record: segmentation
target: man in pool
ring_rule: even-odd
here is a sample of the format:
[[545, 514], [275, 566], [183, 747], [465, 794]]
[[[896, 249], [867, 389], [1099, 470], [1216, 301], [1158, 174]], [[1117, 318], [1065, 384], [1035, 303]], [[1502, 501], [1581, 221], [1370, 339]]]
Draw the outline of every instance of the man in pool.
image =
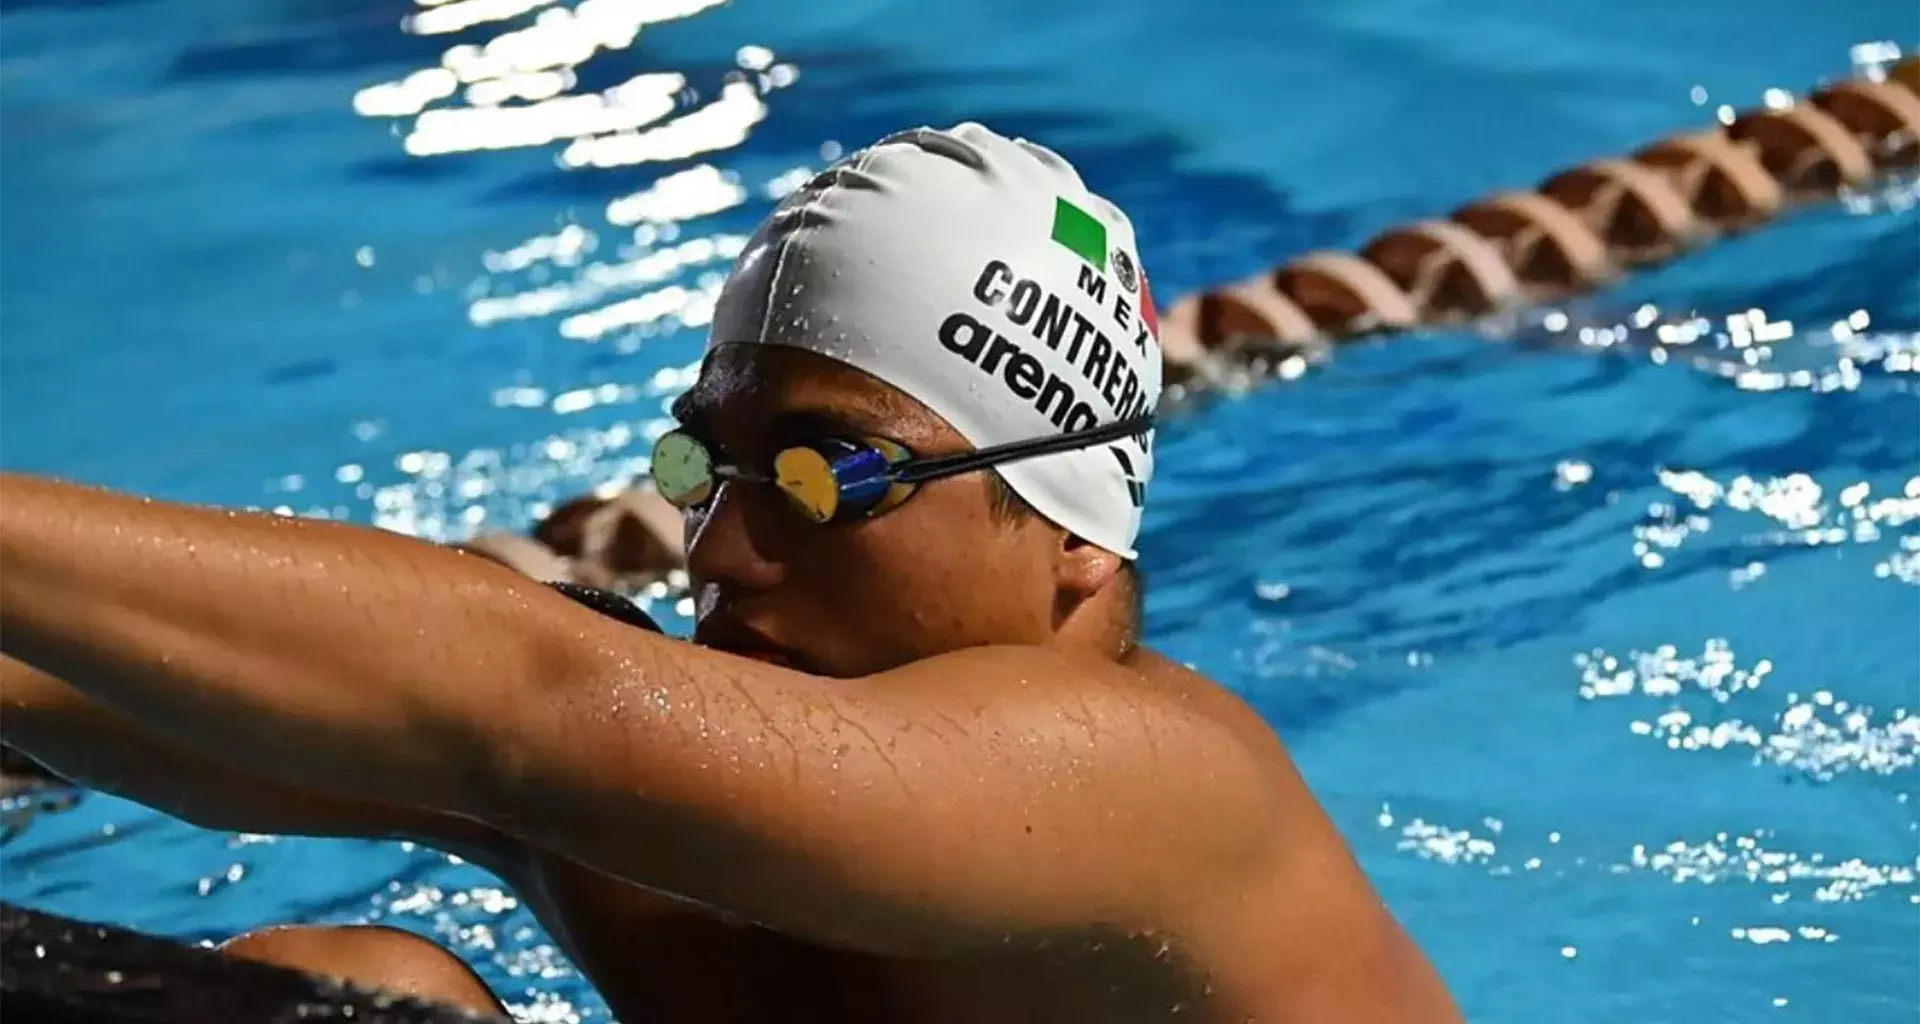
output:
[[[753, 238], [721, 295], [699, 380], [673, 409], [682, 427], [656, 448], [654, 482], [683, 509], [698, 621], [692, 644], [657, 634], [481, 558], [369, 528], [149, 502], [17, 475], [0, 482], [0, 648], [6, 656], [4, 739], [73, 777], [211, 827], [292, 834], [409, 838], [471, 859], [508, 881], [625, 1021], [1433, 1022], [1459, 1019], [1439, 978], [1388, 912], [1264, 721], [1221, 687], [1139, 645], [1141, 584], [1134, 565], [1161, 376], [1158, 328], [1129, 223], [1052, 151], [969, 126], [905, 132], [843, 161], [781, 204]], [[395, 930], [294, 927], [242, 936], [229, 951], [500, 1011], [452, 954]]]

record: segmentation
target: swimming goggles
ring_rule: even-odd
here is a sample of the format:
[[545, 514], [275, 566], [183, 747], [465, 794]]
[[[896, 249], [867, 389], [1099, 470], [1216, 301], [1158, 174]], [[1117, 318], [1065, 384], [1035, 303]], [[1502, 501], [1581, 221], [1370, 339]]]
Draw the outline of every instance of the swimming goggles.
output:
[[899, 443], [879, 438], [830, 437], [787, 447], [773, 457], [771, 474], [717, 463], [705, 443], [683, 430], [670, 431], [656, 442], [652, 456], [652, 478], [661, 496], [684, 511], [710, 501], [722, 479], [747, 480], [774, 484], [803, 516], [819, 524], [874, 517], [902, 504], [919, 484], [1026, 458], [1081, 449], [1141, 434], [1153, 428], [1153, 416], [1149, 414], [1083, 430], [1013, 442], [946, 456], [919, 457]]

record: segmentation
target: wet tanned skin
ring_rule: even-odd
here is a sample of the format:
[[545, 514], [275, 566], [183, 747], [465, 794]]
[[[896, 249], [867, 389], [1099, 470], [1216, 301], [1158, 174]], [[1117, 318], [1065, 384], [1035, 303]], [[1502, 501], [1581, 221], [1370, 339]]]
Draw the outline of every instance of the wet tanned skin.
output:
[[[482, 559], [368, 529], [150, 503], [18, 476], [0, 479], [0, 648], [4, 649], [5, 740], [62, 772], [214, 827], [325, 835], [411, 836], [499, 872], [563, 943], [620, 1017], [630, 1021], [1457, 1021], [1440, 981], [1384, 908], [1264, 721], [1216, 684], [1126, 641], [1122, 562], [1039, 521], [996, 518], [984, 474], [928, 484], [900, 509], [872, 521], [820, 529], [796, 516], [764, 485], [731, 484], [688, 519], [689, 566], [698, 602], [697, 646], [620, 625]], [[964, 447], [942, 421], [866, 376], [798, 351], [723, 346], [677, 411], [726, 458], [750, 463], [822, 431], [889, 436], [926, 455]]]

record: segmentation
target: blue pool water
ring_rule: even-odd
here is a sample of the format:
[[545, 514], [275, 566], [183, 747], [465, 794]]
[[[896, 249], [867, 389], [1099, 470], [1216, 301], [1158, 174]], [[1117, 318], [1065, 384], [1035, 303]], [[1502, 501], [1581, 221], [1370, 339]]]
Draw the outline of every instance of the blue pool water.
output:
[[[334, 516], [442, 538], [526, 521], [555, 501], [630, 473], [700, 346], [700, 322], [729, 257], [778, 192], [834, 153], [903, 126], [974, 119], [1051, 143], [1133, 215], [1162, 301], [1313, 247], [1355, 245], [1381, 227], [1617, 151], [1850, 70], [1850, 47], [1913, 32], [1911, 6], [1873, 0], [1260, 3], [594, 0], [577, 4], [441, 4], [433, 17], [526, 8], [446, 35], [402, 30], [401, 2], [9, 0], [0, 29], [0, 463], [176, 498]], [[1308, 379], [1206, 407], [1167, 430], [1143, 547], [1152, 642], [1216, 675], [1269, 716], [1389, 899], [1478, 1021], [1913, 1021], [1920, 981], [1915, 793], [1920, 667], [1919, 217], [1898, 191], [1804, 214], [1565, 311], [1574, 327], [1705, 317], [1712, 330], [1688, 350], [1657, 354], [1646, 329], [1604, 353], [1534, 330], [1512, 343], [1434, 333], [1351, 350]], [[607, 1019], [598, 1000], [487, 875], [421, 849], [206, 833], [116, 800], [93, 796], [0, 847], [6, 899], [198, 940], [285, 919], [390, 922], [439, 936], [473, 960], [533, 1020]], [[645, 129], [626, 152], [474, 121], [415, 120], [407, 107], [467, 108], [435, 95], [444, 52], [521, 32], [492, 51], [553, 56], [572, 79], [526, 77], [524, 88], [623, 92]], [[1745, 335], [1772, 360], [1741, 377]]]

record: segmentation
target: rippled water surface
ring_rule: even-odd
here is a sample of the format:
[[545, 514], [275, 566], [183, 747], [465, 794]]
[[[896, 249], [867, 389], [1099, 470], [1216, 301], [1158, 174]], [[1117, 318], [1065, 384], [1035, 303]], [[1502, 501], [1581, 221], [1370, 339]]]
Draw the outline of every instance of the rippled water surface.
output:
[[[770, 202], [837, 154], [899, 127], [976, 119], [1053, 144], [1134, 216], [1162, 300], [1317, 246], [1355, 245], [1381, 227], [1657, 137], [1850, 70], [1860, 45], [1913, 32], [1912, 8], [1892, 2], [1352, 2], [1312, 4], [630, 0], [260, 3], [15, 0], [0, 11], [0, 462], [166, 496], [352, 519], [440, 538], [526, 521], [556, 501], [629, 475], [690, 372], [722, 273]], [[1920, 980], [1914, 801], [1920, 620], [1920, 302], [1912, 192], [1896, 188], [1810, 212], [1563, 311], [1508, 339], [1430, 334], [1354, 349], [1302, 380], [1204, 406], [1167, 430], [1143, 547], [1152, 640], [1244, 693], [1279, 729], [1391, 902], [1480, 1021], [1912, 1021]], [[39, 819], [0, 850], [7, 899], [197, 939], [283, 919], [395, 922], [451, 941], [536, 1020], [606, 1019], [604, 1009], [511, 899], [477, 870], [408, 846], [215, 835], [98, 796]]]

